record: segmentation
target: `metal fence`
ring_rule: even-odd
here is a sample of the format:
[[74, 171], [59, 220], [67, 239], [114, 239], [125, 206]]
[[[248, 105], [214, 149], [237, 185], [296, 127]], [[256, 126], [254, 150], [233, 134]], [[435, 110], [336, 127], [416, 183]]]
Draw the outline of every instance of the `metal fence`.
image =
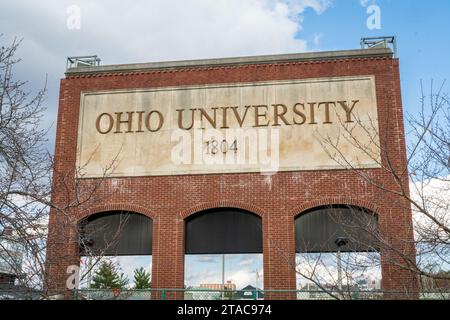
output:
[[311, 291], [299, 290], [295, 291], [279, 290], [252, 290], [242, 291], [198, 289], [152, 289], [138, 290], [134, 289], [120, 290], [103, 290], [82, 289], [73, 291], [74, 300], [175, 300], [262, 300], [266, 299], [305, 300], [375, 300], [398, 299], [442, 300], [450, 300], [450, 291], [442, 292], [425, 292], [415, 293], [395, 292], [373, 291], [356, 291], [348, 292], [326, 291]]
[[200, 288], [190, 289], [149, 289], [139, 290], [135, 289], [117, 290], [80, 289], [55, 295], [49, 296], [43, 292], [33, 291], [6, 289], [0, 289], [0, 300], [36, 300], [59, 299], [90, 300], [198, 300], [274, 300], [272, 299], [283, 300], [378, 300], [401, 299], [440, 300], [450, 300], [450, 290], [442, 291], [412, 293], [398, 292], [374, 291], [356, 291], [340, 292], [336, 291], [302, 290], [292, 291], [282, 290], [213, 290]]
[[41, 292], [37, 290], [26, 289], [20, 288], [21, 289], [7, 288], [0, 288], [0, 300], [37, 300], [42, 299], [42, 292]]

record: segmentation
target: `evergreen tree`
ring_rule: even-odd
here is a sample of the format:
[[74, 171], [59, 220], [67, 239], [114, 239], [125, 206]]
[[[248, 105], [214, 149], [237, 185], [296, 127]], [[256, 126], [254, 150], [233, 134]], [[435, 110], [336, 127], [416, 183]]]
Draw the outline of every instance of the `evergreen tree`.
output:
[[147, 289], [151, 287], [150, 277], [150, 273], [145, 271], [143, 267], [134, 270], [134, 281], [135, 289]]
[[91, 286], [91, 288], [96, 289], [125, 289], [128, 283], [128, 279], [124, 276], [123, 272], [119, 274], [119, 270], [113, 263], [109, 262], [103, 262], [100, 266], [95, 272]]

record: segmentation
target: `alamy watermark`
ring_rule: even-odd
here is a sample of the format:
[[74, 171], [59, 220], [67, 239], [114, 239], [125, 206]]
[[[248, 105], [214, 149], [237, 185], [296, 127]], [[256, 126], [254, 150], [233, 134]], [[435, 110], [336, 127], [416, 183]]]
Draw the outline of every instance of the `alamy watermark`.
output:
[[171, 142], [175, 144], [171, 151], [171, 157], [172, 163], [178, 166], [197, 167], [201, 166], [207, 173], [209, 165], [212, 172], [219, 168], [225, 171], [237, 171], [241, 168], [257, 170], [264, 174], [276, 173], [279, 169], [280, 163], [279, 146], [280, 148], [280, 133], [278, 128], [231, 128], [222, 130], [214, 129], [202, 129], [198, 128], [191, 131], [179, 129], [174, 130], [171, 135]]
[[366, 13], [368, 16], [366, 21], [366, 25], [369, 30], [379, 30], [382, 28], [381, 21], [381, 10], [380, 6], [376, 4], [376, 0], [360, 0], [360, 4], [364, 7], [366, 7]]
[[71, 5], [66, 8], [67, 19], [66, 20], [66, 27], [70, 30], [77, 30], [81, 29], [81, 8], [77, 5]]
[[66, 282], [66, 288], [70, 290], [77, 289], [78, 289], [80, 282], [80, 266], [76, 265], [70, 265], [69, 267], [68, 265], [66, 272], [68, 275]]
[[368, 6], [366, 11], [369, 16], [368, 16], [366, 25], [369, 30], [373, 30], [377, 29], [377, 30], [381, 29], [381, 9], [378, 5], [374, 4], [369, 6]]

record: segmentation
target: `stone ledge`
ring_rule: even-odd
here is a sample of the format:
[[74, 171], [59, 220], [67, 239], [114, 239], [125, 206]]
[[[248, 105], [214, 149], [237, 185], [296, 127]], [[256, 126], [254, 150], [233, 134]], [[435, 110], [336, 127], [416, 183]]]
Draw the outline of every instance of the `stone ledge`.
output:
[[391, 49], [387, 48], [378, 48], [374, 49], [364, 49], [335, 51], [313, 52], [289, 54], [254, 56], [226, 58], [175, 61], [112, 65], [89, 67], [80, 67], [68, 69], [65, 74], [71, 76], [89, 74], [131, 72], [141, 72], [159, 70], [164, 70], [192, 68], [198, 68], [236, 66], [242, 65], [257, 64], [283, 63], [309, 61], [317, 61], [347, 59], [386, 57], [391, 58], [393, 53]]

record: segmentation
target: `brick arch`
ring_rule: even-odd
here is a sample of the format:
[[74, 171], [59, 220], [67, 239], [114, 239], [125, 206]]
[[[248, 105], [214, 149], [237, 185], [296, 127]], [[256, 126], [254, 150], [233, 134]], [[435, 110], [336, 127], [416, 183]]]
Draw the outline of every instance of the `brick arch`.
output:
[[77, 223], [90, 216], [98, 213], [110, 211], [128, 211], [133, 212], [144, 215], [153, 220], [156, 216], [156, 214], [150, 210], [145, 207], [133, 204], [125, 203], [114, 203], [112, 204], [107, 204], [94, 206], [82, 211], [81, 210], [82, 214], [77, 217]]
[[290, 214], [294, 219], [298, 216], [302, 215], [306, 211], [318, 207], [332, 205], [346, 205], [358, 207], [370, 210], [373, 213], [378, 216], [379, 214], [380, 208], [373, 205], [373, 203], [369, 201], [350, 198], [344, 197], [328, 197], [330, 198], [325, 198], [309, 201], [302, 204], [298, 206], [293, 208], [290, 212]]
[[231, 201], [224, 200], [220, 201], [209, 202], [194, 206], [186, 210], [180, 212], [179, 216], [184, 220], [185, 219], [192, 215], [205, 210], [219, 208], [231, 208], [245, 210], [255, 214], [262, 219], [264, 216], [264, 211], [260, 208], [252, 204], [244, 203], [237, 201]]

